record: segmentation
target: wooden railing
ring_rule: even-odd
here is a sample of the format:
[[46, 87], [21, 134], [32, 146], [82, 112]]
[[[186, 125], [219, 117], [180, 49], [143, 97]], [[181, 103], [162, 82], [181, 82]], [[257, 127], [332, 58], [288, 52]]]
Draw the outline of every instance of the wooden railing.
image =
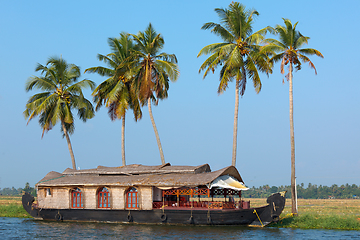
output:
[[[177, 203], [176, 201], [165, 201], [164, 204], [165, 208], [175, 208], [179, 207], [192, 208], [201, 208], [220, 209], [235, 209], [235, 208], [240, 206], [240, 203], [226, 202], [219, 202], [203, 201], [197, 202], [199, 201], [193, 201], [181, 202]], [[159, 209], [163, 207], [163, 202], [153, 202], [153, 208], [155, 209]]]
[[197, 189], [176, 189], [164, 190], [162, 191], [163, 195], [163, 196], [168, 195], [174, 195], [178, 196], [183, 195], [195, 196], [195, 195], [199, 196], [203, 195], [210, 197], [210, 189], [204, 188], [199, 188]]

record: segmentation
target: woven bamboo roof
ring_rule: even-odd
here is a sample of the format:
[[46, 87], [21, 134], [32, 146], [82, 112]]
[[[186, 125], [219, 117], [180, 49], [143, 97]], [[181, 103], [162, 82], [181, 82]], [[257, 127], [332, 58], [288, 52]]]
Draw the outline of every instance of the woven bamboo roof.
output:
[[39, 187], [72, 186], [145, 186], [168, 187], [181, 187], [185, 186], [190, 187], [195, 187], [205, 185], [210, 183], [220, 176], [224, 175], [228, 175], [232, 176], [241, 182], [243, 182], [241, 177], [236, 168], [231, 166], [212, 172], [208, 164], [197, 166], [171, 166], [170, 164], [166, 164], [157, 166], [147, 166], [136, 164], [119, 167], [108, 167], [100, 166], [95, 169], [78, 170], [66, 169], [63, 173], [53, 172], [48, 173], [43, 179], [35, 185]]
[[139, 164], [135, 164], [118, 167], [109, 167], [99, 166], [95, 169], [76, 170], [68, 168], [62, 173], [66, 175], [91, 174], [112, 175], [127, 175], [150, 174], [157, 174], [180, 173], [193, 173], [210, 172], [211, 170], [209, 165], [205, 164], [198, 166], [171, 166], [168, 162], [167, 164], [156, 166], [147, 166]]

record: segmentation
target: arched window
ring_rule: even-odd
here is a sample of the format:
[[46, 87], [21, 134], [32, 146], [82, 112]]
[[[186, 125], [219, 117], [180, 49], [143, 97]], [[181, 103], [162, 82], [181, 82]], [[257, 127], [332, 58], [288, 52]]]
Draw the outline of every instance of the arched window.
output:
[[71, 207], [74, 208], [83, 208], [83, 199], [81, 190], [78, 188], [71, 190]]
[[139, 208], [138, 199], [138, 192], [136, 188], [132, 187], [126, 191], [126, 207], [129, 209], [137, 209]]
[[105, 187], [104, 187], [100, 189], [99, 188], [98, 195], [98, 208], [110, 208], [110, 194], [109, 190]]

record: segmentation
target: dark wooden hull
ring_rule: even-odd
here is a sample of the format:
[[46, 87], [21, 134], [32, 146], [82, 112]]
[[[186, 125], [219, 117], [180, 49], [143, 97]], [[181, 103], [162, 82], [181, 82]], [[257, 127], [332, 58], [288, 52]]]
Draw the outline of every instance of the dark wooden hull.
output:
[[264, 226], [272, 222], [277, 220], [283, 209], [285, 204], [285, 198], [278, 193], [268, 197], [268, 205], [259, 208], [241, 209], [227, 209], [221, 210], [209, 209], [176, 209], [176, 208], [145, 210], [129, 210], [107, 209], [40, 209], [32, 205], [34, 198], [28, 194], [23, 195], [23, 205], [25, 210], [32, 216], [37, 219], [60, 221], [77, 221], [100, 222], [140, 223], [159, 224], [184, 224], [207, 225], [243, 225]]

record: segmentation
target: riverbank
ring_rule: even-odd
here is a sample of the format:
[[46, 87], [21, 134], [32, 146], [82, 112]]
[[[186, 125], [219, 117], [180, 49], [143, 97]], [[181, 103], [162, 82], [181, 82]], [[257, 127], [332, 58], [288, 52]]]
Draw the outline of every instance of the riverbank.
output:
[[0, 196], [0, 217], [12, 217], [25, 218], [29, 218], [31, 217], [25, 210], [22, 205], [22, 203], [21, 196]]
[[354, 230], [360, 230], [360, 219], [350, 215], [350, 216], [343, 215], [343, 216], [332, 214], [321, 215], [316, 213], [307, 213], [303, 214], [299, 214], [298, 216], [294, 216], [291, 214], [284, 216], [286, 217], [281, 217], [279, 222], [269, 225], [270, 227], [287, 228], [315, 229], [323, 229]]
[[[321, 229], [332, 229], [355, 230], [360, 230], [360, 199], [298, 199], [298, 208], [299, 216], [291, 216], [291, 204], [290, 199], [287, 198], [286, 205], [278, 223], [269, 225], [270, 227], [285, 228]], [[7, 217], [30, 218], [31, 216], [23, 209], [21, 201], [21, 196], [0, 196], [0, 217]], [[266, 205], [266, 199], [258, 199], [250, 198], [244, 200], [250, 201], [251, 207], [256, 207]]]
[[[360, 199], [298, 199], [298, 216], [292, 216], [291, 211], [291, 199], [287, 199], [284, 210], [280, 217], [280, 222], [272, 224], [269, 227], [288, 228], [317, 229], [331, 229], [354, 230], [360, 230]], [[250, 198], [245, 200], [251, 202], [251, 207], [263, 206], [267, 199], [258, 199]]]

